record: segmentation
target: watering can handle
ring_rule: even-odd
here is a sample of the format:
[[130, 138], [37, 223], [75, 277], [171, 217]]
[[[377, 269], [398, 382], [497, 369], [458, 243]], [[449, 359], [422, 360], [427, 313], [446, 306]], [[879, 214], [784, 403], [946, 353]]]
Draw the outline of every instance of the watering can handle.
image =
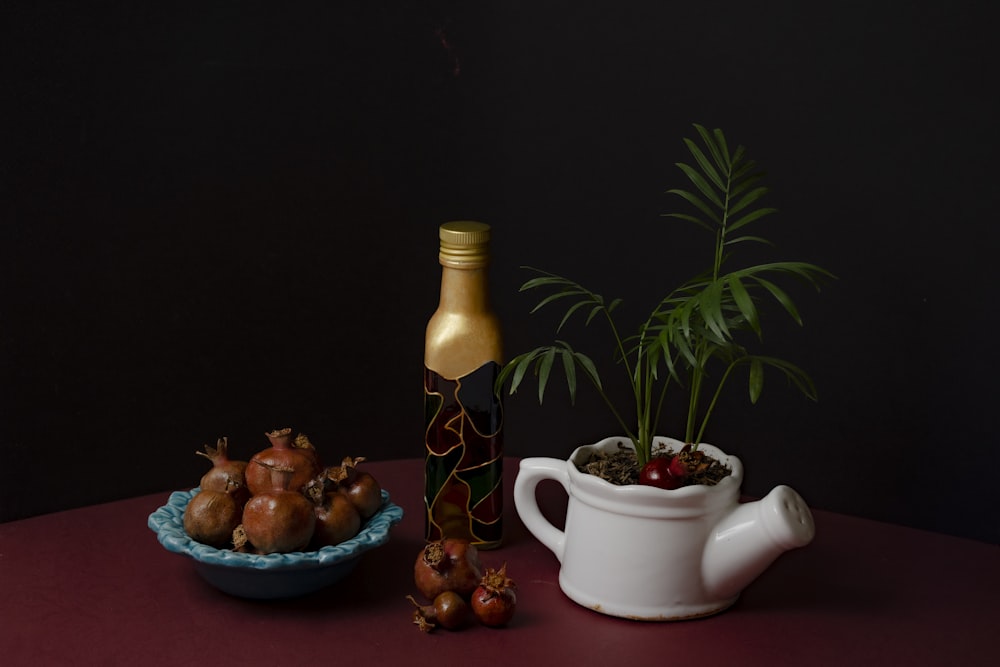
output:
[[538, 505], [536, 494], [536, 487], [542, 481], [551, 479], [559, 482], [568, 494], [569, 490], [569, 479], [566, 461], [547, 457], [522, 458], [519, 472], [514, 485], [514, 501], [519, 515], [526, 528], [546, 547], [553, 552], [561, 564], [565, 543], [565, 533], [554, 526], [543, 515]]

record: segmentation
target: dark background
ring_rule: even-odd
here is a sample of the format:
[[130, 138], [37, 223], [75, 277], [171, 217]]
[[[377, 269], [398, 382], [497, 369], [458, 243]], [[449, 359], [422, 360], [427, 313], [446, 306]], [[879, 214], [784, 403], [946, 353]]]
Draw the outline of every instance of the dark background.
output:
[[[839, 276], [819, 293], [794, 291], [806, 324], [802, 330], [775, 312], [765, 322], [766, 348], [806, 367], [820, 388], [820, 403], [812, 404], [773, 378], [754, 409], [734, 383], [706, 439], [745, 459], [749, 494], [788, 482], [814, 506], [999, 543], [995, 418], [997, 66], [991, 23], [974, 2], [611, 2], [386, 2], [247, 3], [5, 2], [1, 21], [3, 141], [0, 151], [2, 411], [0, 415], [0, 520], [194, 485], [208, 464], [193, 452], [225, 434], [241, 459], [266, 446], [263, 431], [290, 424], [335, 458], [349, 454], [379, 459], [421, 456], [423, 328], [438, 299], [437, 225], [452, 218], [482, 219], [495, 227], [493, 289], [511, 354], [552, 340], [552, 317], [527, 315], [534, 299], [517, 292], [527, 264], [559, 272], [626, 302], [622, 314], [636, 324], [670, 288], [709, 261], [709, 238], [659, 214], [681, 207], [664, 190], [685, 184], [674, 163], [689, 158], [681, 141], [695, 122], [722, 129], [765, 168], [778, 214], [757, 231], [777, 242], [776, 258], [815, 261]], [[507, 450], [513, 456], [566, 456], [576, 446], [620, 431], [589, 391], [572, 408], [559, 390], [539, 409], [530, 389], [507, 402]], [[608, 343], [597, 330], [565, 334], [597, 357]]]

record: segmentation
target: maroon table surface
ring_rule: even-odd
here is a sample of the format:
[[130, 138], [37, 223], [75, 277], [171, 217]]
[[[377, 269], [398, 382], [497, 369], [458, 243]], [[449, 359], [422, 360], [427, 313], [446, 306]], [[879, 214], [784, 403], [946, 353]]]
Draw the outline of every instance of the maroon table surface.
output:
[[[257, 601], [226, 596], [202, 580], [187, 557], [166, 551], [147, 527], [147, 516], [166, 502], [169, 492], [0, 524], [0, 665], [275, 665], [279, 664], [422, 665], [598, 665], [996, 665], [1000, 632], [1000, 547], [993, 545], [815, 510], [817, 537], [808, 547], [787, 553], [745, 590], [738, 604], [722, 614], [705, 619], [671, 623], [638, 622], [605, 616], [574, 604], [557, 587], [558, 561], [521, 524], [509, 498], [518, 461], [506, 460], [507, 508], [505, 546], [481, 554], [486, 567], [505, 563], [519, 590], [518, 611], [511, 625], [500, 630], [478, 626], [457, 632], [422, 633], [412, 623], [413, 563], [423, 543], [420, 459], [365, 463], [406, 513], [387, 544], [365, 555], [350, 577], [317, 593], [291, 600]], [[552, 481], [538, 488], [542, 507], [557, 517], [565, 505], [565, 493]]]

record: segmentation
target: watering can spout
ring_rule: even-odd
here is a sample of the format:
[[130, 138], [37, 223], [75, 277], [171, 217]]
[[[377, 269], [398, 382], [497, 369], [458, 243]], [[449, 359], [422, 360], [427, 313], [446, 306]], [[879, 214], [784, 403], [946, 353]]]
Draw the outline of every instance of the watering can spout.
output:
[[779, 555], [791, 549], [805, 546], [812, 541], [815, 531], [812, 514], [802, 497], [787, 485], [777, 487], [761, 500], [737, 505], [735, 509], [720, 521], [710, 536], [706, 545], [702, 563], [703, 580], [706, 590], [710, 595], [721, 599], [735, 596], [761, 574]]

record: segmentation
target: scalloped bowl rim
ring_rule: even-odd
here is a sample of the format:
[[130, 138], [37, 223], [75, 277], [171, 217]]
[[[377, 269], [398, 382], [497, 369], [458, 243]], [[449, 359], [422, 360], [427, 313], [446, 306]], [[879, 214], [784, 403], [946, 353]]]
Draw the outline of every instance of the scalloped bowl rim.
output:
[[183, 515], [188, 503], [201, 489], [196, 487], [188, 491], [176, 491], [171, 493], [166, 504], [150, 514], [147, 525], [157, 536], [160, 543], [169, 551], [188, 556], [200, 563], [234, 569], [276, 571], [285, 571], [324, 568], [349, 562], [362, 554], [387, 542], [390, 528], [402, 520], [403, 509], [390, 501], [389, 491], [382, 490], [383, 503], [378, 511], [362, 527], [356, 536], [338, 545], [324, 547], [316, 551], [267, 554], [251, 554], [216, 548], [196, 542], [187, 535], [183, 527]]

